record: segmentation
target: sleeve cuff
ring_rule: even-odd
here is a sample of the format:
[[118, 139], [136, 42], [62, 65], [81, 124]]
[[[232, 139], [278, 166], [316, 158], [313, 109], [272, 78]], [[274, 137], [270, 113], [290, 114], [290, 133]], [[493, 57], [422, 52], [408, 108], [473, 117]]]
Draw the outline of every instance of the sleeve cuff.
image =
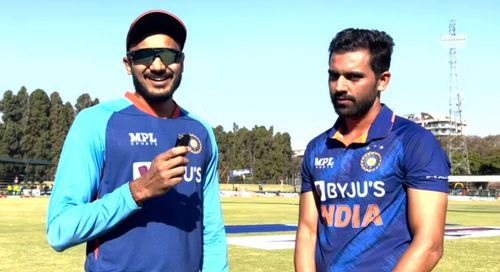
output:
[[133, 210], [136, 210], [141, 208], [142, 206], [142, 204], [136, 202], [133, 198], [130, 187], [129, 182], [123, 184], [120, 189], [123, 191], [123, 195], [125, 200], [126, 205]]

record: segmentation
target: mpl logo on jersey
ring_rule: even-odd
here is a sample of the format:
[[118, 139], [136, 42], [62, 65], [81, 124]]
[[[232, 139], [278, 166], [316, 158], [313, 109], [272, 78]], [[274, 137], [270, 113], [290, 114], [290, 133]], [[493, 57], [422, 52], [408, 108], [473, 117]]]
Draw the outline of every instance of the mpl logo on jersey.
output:
[[317, 158], [316, 156], [314, 159], [314, 165], [316, 169], [320, 168], [332, 168], [334, 164], [334, 162], [333, 157]]
[[157, 139], [152, 132], [135, 132], [133, 133], [129, 133], [130, 141], [131, 146], [137, 145], [141, 145], [152, 146], [152, 145], [156, 146], [157, 144]]

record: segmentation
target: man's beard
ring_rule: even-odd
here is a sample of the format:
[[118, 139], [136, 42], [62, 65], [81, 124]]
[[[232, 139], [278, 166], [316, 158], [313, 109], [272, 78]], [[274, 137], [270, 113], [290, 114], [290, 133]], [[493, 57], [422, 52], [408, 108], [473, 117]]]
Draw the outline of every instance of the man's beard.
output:
[[148, 103], [155, 104], [159, 104], [167, 101], [171, 99], [173, 95], [176, 90], [180, 85], [182, 77], [181, 73], [180, 75], [176, 78], [171, 90], [171, 91], [164, 93], [160, 93], [158, 94], [149, 92], [145, 86], [138, 80], [136, 75], [132, 74], [133, 82], [135, 89], [135, 91], [141, 95]]
[[[366, 115], [370, 110], [375, 102], [378, 96], [378, 92], [369, 92], [374, 95], [371, 95], [362, 99], [357, 99], [353, 96], [348, 95], [345, 93], [339, 92], [334, 93], [336, 94], [331, 95], [331, 100], [334, 107], [336, 113], [342, 118], [350, 118], [359, 119]], [[352, 105], [347, 106], [337, 103], [336, 100], [340, 97], [352, 101]]]

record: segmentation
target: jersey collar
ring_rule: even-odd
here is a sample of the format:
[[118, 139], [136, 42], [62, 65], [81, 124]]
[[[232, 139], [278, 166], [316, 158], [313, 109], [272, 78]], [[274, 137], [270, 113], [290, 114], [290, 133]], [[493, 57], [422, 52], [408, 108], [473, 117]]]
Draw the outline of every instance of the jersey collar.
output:
[[[135, 106], [140, 110], [146, 113], [155, 117], [159, 117], [149, 105], [141, 100], [139, 100], [135, 94], [130, 92], [125, 92], [125, 97]], [[173, 119], [179, 117], [180, 115], [180, 108], [174, 100], [175, 106], [174, 112], [173, 115], [168, 119]]]
[[[395, 115], [391, 109], [384, 104], [382, 104], [382, 108], [368, 130], [360, 137], [354, 142], [359, 143], [366, 143], [371, 141], [375, 139], [383, 138], [387, 137], [392, 129], [395, 119]], [[338, 131], [341, 121], [339, 117], [332, 128], [328, 134], [328, 138], [337, 139], [343, 135]]]

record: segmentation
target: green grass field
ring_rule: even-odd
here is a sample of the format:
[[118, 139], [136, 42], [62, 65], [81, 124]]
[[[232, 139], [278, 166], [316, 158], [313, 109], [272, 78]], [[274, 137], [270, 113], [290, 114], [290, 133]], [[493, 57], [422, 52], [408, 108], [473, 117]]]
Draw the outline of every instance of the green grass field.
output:
[[[45, 235], [45, 216], [48, 199], [43, 197], [37, 198], [21, 198], [17, 199], [5, 198], [0, 198], [0, 271], [83, 271], [85, 246], [81, 245], [60, 253], [53, 251], [46, 242]], [[286, 223], [297, 224], [298, 199], [272, 198], [234, 198], [222, 198], [225, 225]], [[461, 271], [465, 272], [476, 271], [500, 271], [500, 260], [498, 256], [500, 249], [500, 237], [490, 237], [488, 238], [469, 238], [445, 241], [445, 255], [434, 271]], [[268, 251], [236, 246], [229, 246], [229, 255], [230, 271], [293, 271], [293, 249]], [[456, 224], [466, 226], [500, 226], [500, 201], [490, 202], [450, 202], [447, 220], [447, 224]]]

